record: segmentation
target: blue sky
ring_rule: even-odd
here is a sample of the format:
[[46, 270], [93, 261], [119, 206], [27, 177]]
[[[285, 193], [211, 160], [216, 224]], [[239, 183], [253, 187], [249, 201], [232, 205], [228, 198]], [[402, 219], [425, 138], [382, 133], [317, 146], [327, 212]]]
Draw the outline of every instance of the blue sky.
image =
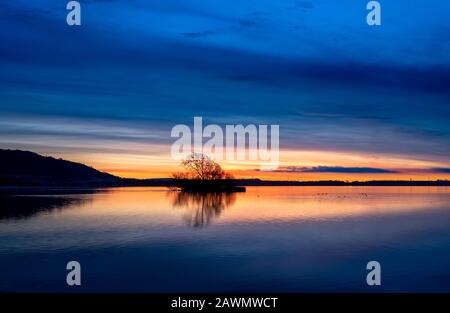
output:
[[[66, 25], [65, 1], [0, 1], [0, 146], [6, 148], [20, 148], [82, 161], [92, 160], [91, 164], [106, 169], [118, 169], [123, 158], [146, 161], [149, 155], [162, 158], [167, 155], [171, 143], [170, 130], [176, 123], [192, 124], [194, 116], [203, 116], [206, 123], [280, 124], [281, 148], [288, 151], [309, 151], [339, 153], [348, 157], [347, 164], [365, 167], [375, 164], [374, 158], [383, 158], [383, 167], [390, 166], [388, 160], [410, 161], [413, 167], [450, 167], [450, 2], [434, 0], [382, 0], [382, 26], [370, 28], [366, 23], [366, 0], [271, 1], [175, 0], [168, 1], [114, 0], [82, 1], [82, 24], [79, 28]], [[287, 165], [341, 166], [331, 155], [322, 162], [298, 158], [296, 165], [291, 159]], [[107, 154], [109, 162], [99, 160]]]

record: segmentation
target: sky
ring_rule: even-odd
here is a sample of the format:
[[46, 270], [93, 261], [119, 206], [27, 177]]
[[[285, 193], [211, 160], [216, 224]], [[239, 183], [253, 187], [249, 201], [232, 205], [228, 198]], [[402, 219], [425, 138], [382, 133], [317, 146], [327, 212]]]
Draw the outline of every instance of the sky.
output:
[[370, 27], [366, 22], [367, 0], [249, 0], [245, 1], [207, 0], [97, 0], [81, 1], [81, 26], [67, 26], [65, 0], [13, 1], [0, 0], [0, 148], [28, 150], [83, 163], [122, 177], [167, 177], [179, 169], [179, 162], [170, 158], [171, 128], [178, 124], [193, 125], [194, 116], [202, 116], [205, 124], [280, 124], [280, 167], [271, 171], [260, 171], [257, 161], [226, 161], [221, 164], [238, 177], [258, 177], [266, 179], [312, 180], [425, 179], [450, 179], [450, 2], [438, 0], [381, 0], [382, 25]]

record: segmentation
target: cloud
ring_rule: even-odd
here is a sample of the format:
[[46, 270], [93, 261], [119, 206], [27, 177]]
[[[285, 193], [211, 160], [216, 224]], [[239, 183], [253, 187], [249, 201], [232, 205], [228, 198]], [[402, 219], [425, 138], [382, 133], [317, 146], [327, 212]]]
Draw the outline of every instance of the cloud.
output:
[[[246, 66], [244, 70], [234, 67], [232, 73], [227, 74], [227, 69], [222, 70], [229, 79], [238, 81], [242, 80], [263, 83], [270, 85], [298, 85], [307, 79], [324, 83], [349, 84], [356, 86], [367, 86], [406, 90], [416, 90], [428, 93], [437, 93], [449, 95], [450, 75], [450, 67], [446, 66], [423, 68], [411, 66], [372, 64], [367, 64], [363, 62], [345, 62], [339, 61], [332, 63], [320, 60], [287, 59], [279, 58], [272, 58], [269, 63], [269, 57], [259, 56], [253, 56], [254, 60], [253, 66]], [[248, 59], [249, 55], [241, 54], [241, 60]]]
[[216, 32], [207, 30], [206, 31], [196, 32], [186, 32], [181, 34], [186, 37], [193, 38], [205, 37], [210, 36], [216, 34]]
[[450, 174], [450, 168], [434, 168], [433, 167], [432, 172], [437, 173]]
[[368, 167], [355, 167], [333, 166], [318, 166], [312, 167], [290, 166], [285, 166], [269, 172], [290, 173], [334, 173], [357, 174], [394, 174], [405, 173], [413, 174], [411, 173], [420, 174], [450, 174], [450, 168], [406, 168], [388, 169]]
[[[246, 18], [237, 20], [239, 26], [232, 32], [214, 42], [179, 41], [180, 34], [188, 38], [206, 38], [216, 34], [217, 27], [227, 27], [225, 22], [217, 22], [218, 18], [181, 20], [180, 25], [173, 25], [176, 35], [161, 31], [157, 34], [147, 33], [147, 29], [162, 28], [162, 24], [149, 24], [144, 31], [140, 25], [147, 25], [148, 21], [131, 26], [112, 28], [110, 35], [106, 36], [104, 30], [109, 22], [101, 18], [91, 16], [86, 13], [86, 21], [95, 21], [75, 30], [67, 27], [54, 27], [63, 21], [62, 17], [49, 16], [43, 12], [33, 14], [32, 32], [29, 27], [24, 28], [22, 24], [30, 24], [29, 17], [23, 9], [9, 7], [6, 11], [20, 16], [5, 21], [9, 28], [16, 29], [12, 37], [9, 31], [2, 39], [5, 48], [0, 50], [0, 59], [2, 63], [12, 62], [38, 66], [53, 65], [63, 65], [67, 67], [111, 65], [146, 67], [153, 70], [157, 67], [164, 68], [175, 66], [179, 68], [204, 72], [236, 82], [254, 82], [262, 85], [298, 87], [308, 81], [324, 84], [330, 83], [334, 84], [373, 87], [443, 94], [449, 96], [450, 74], [449, 64], [441, 64], [437, 66], [409, 65], [378, 62], [368, 59], [355, 47], [346, 46], [340, 47], [339, 59], [331, 37], [322, 38], [318, 47], [312, 38], [303, 38], [301, 51], [316, 51], [312, 55], [297, 53], [298, 47], [282, 44], [286, 38], [275, 37], [276, 31], [258, 30], [256, 36], [242, 38], [246, 33], [241, 28], [251, 28], [266, 23], [267, 19], [263, 13], [257, 12], [242, 15]], [[268, 49], [265, 44], [271, 42], [273, 46], [289, 47], [282, 53]], [[197, 18], [203, 16], [199, 12], [194, 13], [182, 6], [182, 12], [190, 14]], [[192, 25], [207, 30], [199, 31], [185, 31], [192, 27], [189, 23], [200, 23]], [[131, 36], [120, 29], [132, 30], [135, 34]], [[437, 43], [446, 42], [440, 37], [435, 39]], [[139, 15], [139, 19], [150, 18], [146, 15]], [[229, 23], [237, 23], [235, 19], [230, 19]], [[65, 10], [61, 7], [60, 14], [65, 14]], [[167, 15], [161, 14], [160, 18], [164, 20]], [[429, 46], [436, 46], [435, 42], [430, 42]], [[34, 8], [31, 12], [40, 12]]]
[[348, 174], [355, 173], [377, 174], [396, 173], [398, 172], [394, 170], [383, 169], [379, 168], [361, 167], [352, 167], [330, 166], [303, 167], [293, 166], [285, 166], [287, 167], [282, 167], [272, 172], [295, 173], [350, 173]]
[[312, 3], [305, 1], [300, 1], [296, 2], [295, 6], [298, 8], [306, 10], [310, 9], [314, 8], [313, 7]]
[[[448, 57], [448, 26], [433, 15], [435, 28], [420, 20], [414, 22], [421, 27], [411, 34], [408, 25], [390, 25], [374, 32], [353, 31], [361, 26], [347, 16], [359, 5], [335, 7], [314, 2], [314, 11], [308, 1], [298, 1], [300, 10], [286, 9], [286, 3], [262, 0], [255, 7], [253, 2], [212, 1], [121, 1], [120, 5], [89, 5], [83, 12], [83, 26], [77, 29], [66, 26], [64, 5], [51, 9], [55, 4], [49, 0], [46, 5], [17, 0], [0, 5], [0, 19], [5, 25], [0, 31], [3, 44], [0, 54], [0, 114], [32, 115], [44, 120], [46, 116], [70, 117], [82, 120], [98, 118], [122, 122], [134, 130], [136, 122], [147, 123], [147, 132], [168, 130], [176, 123], [189, 123], [196, 114], [221, 122], [281, 124], [281, 148], [358, 153], [407, 155], [412, 158], [437, 161], [446, 166], [450, 149], [449, 105], [450, 65]], [[34, 131], [38, 141], [42, 136], [91, 138], [96, 140], [141, 141], [140, 132], [89, 130], [79, 131], [65, 128], [60, 133], [41, 125], [38, 129], [18, 128], [12, 129], [0, 125], [1, 137], [28, 136]], [[301, 10], [308, 10], [309, 18], [299, 21]], [[304, 29], [300, 32], [295, 26], [300, 22]]]
[[120, 0], [80, 0], [80, 3], [89, 3], [104, 2], [116, 2]]

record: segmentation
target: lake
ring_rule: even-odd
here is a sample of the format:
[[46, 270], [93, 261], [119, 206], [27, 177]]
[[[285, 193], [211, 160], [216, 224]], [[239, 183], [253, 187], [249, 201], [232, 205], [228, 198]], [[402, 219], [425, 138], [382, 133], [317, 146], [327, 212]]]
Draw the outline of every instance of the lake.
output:
[[[246, 193], [224, 194], [189, 194], [171, 191], [161, 187], [133, 187], [97, 189], [75, 192], [71, 190], [38, 192], [34, 195], [20, 195], [1, 197], [0, 222], [0, 291], [15, 292], [68, 292], [72, 291], [93, 292], [382, 292], [450, 292], [450, 187], [248, 187]], [[66, 264], [73, 259], [81, 264], [82, 286], [68, 287], [66, 283]], [[374, 260], [381, 264], [382, 285], [370, 287], [366, 283], [367, 263]]]

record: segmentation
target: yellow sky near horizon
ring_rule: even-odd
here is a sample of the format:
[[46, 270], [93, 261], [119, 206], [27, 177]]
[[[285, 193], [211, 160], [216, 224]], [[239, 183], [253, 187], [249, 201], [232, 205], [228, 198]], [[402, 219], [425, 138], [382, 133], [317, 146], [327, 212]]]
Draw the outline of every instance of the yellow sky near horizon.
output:
[[[231, 173], [237, 178], [258, 178], [268, 180], [302, 180], [307, 181], [332, 180], [422, 180], [450, 179], [450, 173], [438, 173], [430, 170], [434, 168], [449, 168], [448, 164], [442, 161], [428, 160], [404, 156], [383, 154], [368, 154], [349, 152], [311, 151], [299, 151], [281, 150], [278, 171], [260, 171], [260, 164], [256, 161], [219, 161], [223, 168]], [[73, 154], [57, 154], [59, 157], [91, 166], [101, 171], [107, 172], [124, 178], [160, 178], [169, 177], [175, 172], [183, 171], [179, 161], [173, 160], [169, 154], [105, 153]], [[351, 168], [371, 168], [396, 171], [393, 173], [360, 173], [338, 172], [290, 172], [283, 170], [287, 167], [304, 167], [311, 168], [320, 166]]]

